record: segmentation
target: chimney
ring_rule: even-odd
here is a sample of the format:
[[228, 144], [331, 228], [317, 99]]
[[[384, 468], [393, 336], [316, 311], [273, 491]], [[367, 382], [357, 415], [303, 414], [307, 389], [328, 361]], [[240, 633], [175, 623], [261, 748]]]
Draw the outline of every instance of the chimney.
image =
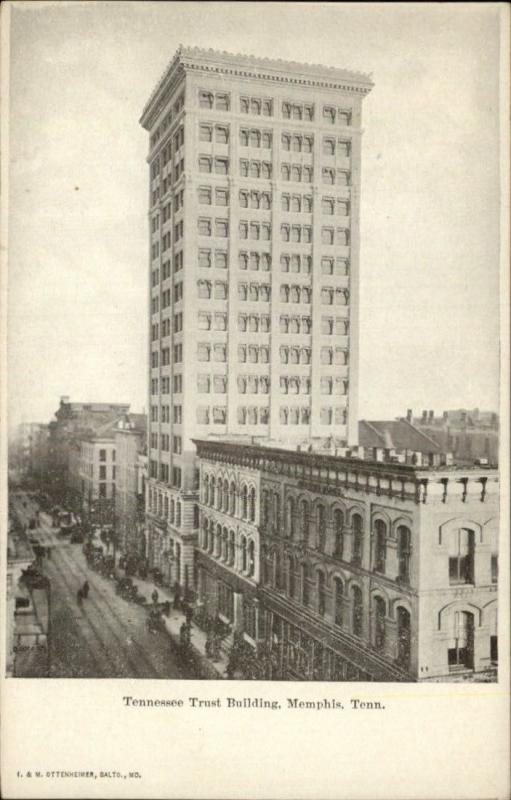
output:
[[430, 410], [429, 413], [429, 418], [430, 422], [433, 422], [434, 418], [434, 410]]
[[422, 413], [422, 421], [424, 422], [428, 421], [427, 420], [428, 413], [427, 410], [423, 410]]
[[60, 399], [60, 403], [61, 405], [66, 404], [70, 402], [70, 397], [68, 396], [61, 396]]
[[407, 409], [406, 415], [406, 419], [410, 424], [412, 421], [413, 417], [413, 413], [412, 409]]
[[444, 411], [443, 414], [443, 418], [444, 422], [447, 422], [448, 420], [448, 411]]

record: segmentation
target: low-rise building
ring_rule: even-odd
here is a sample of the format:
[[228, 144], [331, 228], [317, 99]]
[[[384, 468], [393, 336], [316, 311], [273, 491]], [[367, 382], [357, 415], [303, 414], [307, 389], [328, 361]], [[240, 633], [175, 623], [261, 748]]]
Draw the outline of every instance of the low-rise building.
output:
[[[496, 469], [452, 466], [441, 454], [422, 465], [420, 454], [355, 450], [338, 456], [316, 452], [301, 452], [231, 441], [197, 440], [201, 471], [200, 542], [198, 548], [199, 596], [254, 645], [262, 677], [278, 679], [407, 681], [492, 678], [497, 660], [498, 480]], [[245, 599], [254, 612], [244, 613]], [[248, 553], [250, 541], [255, 564]]]
[[116, 459], [115, 520], [118, 545], [123, 554], [145, 555], [144, 528], [144, 509], [145, 487], [143, 461], [139, 459], [146, 454], [146, 435], [147, 423], [146, 416], [142, 414], [126, 414], [117, 423], [114, 436]]
[[477, 409], [457, 409], [444, 411], [441, 416], [436, 416], [433, 410], [423, 410], [421, 416], [414, 416], [410, 408], [407, 413], [407, 421], [420, 431], [436, 442], [442, 450], [452, 452], [457, 463], [473, 463], [477, 460], [484, 460], [491, 465], [497, 465], [499, 457], [499, 425], [498, 416], [495, 412], [483, 411]]

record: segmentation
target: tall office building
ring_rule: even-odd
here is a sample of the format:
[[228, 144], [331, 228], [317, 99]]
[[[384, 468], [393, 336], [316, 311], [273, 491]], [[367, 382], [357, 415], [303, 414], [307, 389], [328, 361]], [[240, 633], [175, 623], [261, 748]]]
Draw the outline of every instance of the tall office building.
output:
[[198, 525], [197, 495], [198, 479], [193, 439], [215, 434], [225, 437], [248, 436], [283, 443], [343, 446], [357, 441], [358, 278], [362, 100], [372, 87], [370, 76], [339, 69], [180, 47], [146, 105], [140, 121], [149, 134], [149, 270], [150, 343], [149, 362], [149, 481], [147, 502], [150, 558], [172, 582], [192, 584], [193, 547]]

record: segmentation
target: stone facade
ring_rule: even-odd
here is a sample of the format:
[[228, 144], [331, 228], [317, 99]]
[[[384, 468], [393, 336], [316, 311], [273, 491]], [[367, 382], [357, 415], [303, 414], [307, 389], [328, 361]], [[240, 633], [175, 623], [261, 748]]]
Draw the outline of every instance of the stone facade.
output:
[[[429, 468], [292, 451], [230, 442], [198, 441], [202, 483], [200, 563], [206, 572], [211, 561], [219, 581], [240, 571], [240, 537], [249, 537], [246, 524], [252, 522], [260, 567], [241, 574], [255, 583], [258, 611], [257, 648], [266, 665], [265, 677], [295, 679], [338, 680], [447, 680], [455, 678], [482, 679], [495, 673], [497, 654], [498, 472], [442, 466]], [[250, 483], [256, 491], [252, 506], [240, 505], [240, 491]], [[233, 533], [234, 561], [228, 547]], [[244, 595], [239, 582], [233, 592]]]
[[[359, 223], [362, 99], [373, 88], [369, 76], [336, 69], [237, 56], [192, 48], [180, 48], [144, 109], [140, 122], [149, 133], [149, 297], [150, 319], [149, 376], [149, 485], [148, 528], [154, 558], [179, 545], [180, 563], [191, 563], [198, 530], [188, 525], [196, 518], [198, 479], [192, 438], [214, 432], [220, 435], [248, 434], [280, 441], [335, 441], [340, 445], [357, 441], [357, 408]], [[150, 499], [162, 497], [162, 507], [182, 506], [182, 521], [179, 527], [155, 513]]]

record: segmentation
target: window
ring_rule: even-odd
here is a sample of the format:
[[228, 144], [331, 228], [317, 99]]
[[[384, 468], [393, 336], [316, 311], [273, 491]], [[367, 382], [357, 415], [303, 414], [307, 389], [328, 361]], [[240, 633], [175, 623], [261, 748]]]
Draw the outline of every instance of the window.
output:
[[386, 614], [385, 601], [380, 597], [376, 596], [374, 600], [373, 612], [374, 614], [373, 644], [375, 649], [380, 651], [384, 649], [385, 645], [385, 620]]
[[331, 198], [322, 198], [322, 213], [326, 215], [333, 215], [335, 206], [334, 200]]
[[207, 344], [198, 344], [198, 360], [203, 362], [210, 361], [210, 346]]
[[310, 577], [310, 569], [307, 563], [303, 563], [301, 566], [301, 580], [302, 598], [302, 602], [304, 606], [308, 606], [310, 598], [310, 589], [309, 585]]
[[328, 245], [334, 245], [334, 230], [331, 228], [327, 228], [323, 227], [322, 230], [322, 243]]
[[453, 618], [454, 625], [453, 636], [449, 643], [448, 652], [448, 665], [451, 670], [462, 668], [469, 669], [473, 668], [474, 632], [474, 617], [472, 613], [464, 611], [459, 611], [454, 613]]
[[216, 205], [223, 206], [227, 206], [229, 202], [229, 198], [228, 191], [224, 189], [218, 188], [215, 191], [215, 201]]
[[212, 159], [207, 156], [199, 156], [199, 172], [208, 173], [212, 173]]
[[99, 460], [102, 461], [106, 461], [106, 449], [100, 449], [99, 454]]
[[491, 554], [491, 583], [498, 583], [498, 554]]
[[211, 250], [200, 249], [199, 252], [199, 267], [211, 267]]
[[211, 236], [212, 227], [211, 224], [211, 220], [207, 218], [199, 218], [198, 223], [198, 231], [199, 235], [207, 236]]
[[475, 537], [474, 531], [467, 529], [459, 529], [451, 534], [449, 545], [449, 580], [450, 584], [468, 583], [473, 583], [474, 579], [474, 559]]
[[224, 238], [228, 236], [228, 220], [221, 220], [217, 219], [215, 222], [215, 236]]
[[335, 170], [328, 168], [322, 168], [322, 183], [329, 185], [333, 185], [335, 182]]
[[228, 175], [228, 159], [222, 158], [215, 158], [215, 173], [221, 175]]
[[323, 118], [326, 122], [330, 123], [334, 123], [336, 114], [335, 109], [331, 107], [326, 106], [324, 107], [323, 108]]
[[210, 142], [212, 141], [212, 128], [210, 125], [201, 124], [199, 127], [199, 141]]
[[215, 268], [227, 269], [227, 261], [228, 259], [226, 251], [216, 250], [215, 253]]
[[215, 106], [216, 110], [229, 111], [230, 99], [228, 94], [220, 93], [216, 93], [216, 99]]
[[343, 584], [340, 578], [336, 577], [334, 580], [334, 622], [337, 626], [342, 627], [343, 625]]
[[362, 561], [363, 549], [363, 526], [362, 517], [358, 514], [353, 514], [352, 518], [353, 538], [352, 563], [360, 565]]
[[352, 633], [357, 636], [361, 636], [363, 627], [363, 601], [361, 589], [357, 586], [352, 586]]
[[324, 616], [326, 608], [325, 576], [321, 570], [317, 570], [317, 585], [318, 607], [318, 612], [320, 616]]
[[386, 558], [386, 551], [387, 527], [383, 520], [376, 520], [374, 525], [375, 537], [374, 569], [378, 572], [385, 574]]
[[228, 144], [229, 134], [228, 128], [221, 126], [215, 126], [215, 141], [220, 144]]
[[405, 526], [399, 526], [397, 530], [398, 546], [398, 580], [408, 584], [410, 579], [410, 566], [411, 544], [411, 531]]

